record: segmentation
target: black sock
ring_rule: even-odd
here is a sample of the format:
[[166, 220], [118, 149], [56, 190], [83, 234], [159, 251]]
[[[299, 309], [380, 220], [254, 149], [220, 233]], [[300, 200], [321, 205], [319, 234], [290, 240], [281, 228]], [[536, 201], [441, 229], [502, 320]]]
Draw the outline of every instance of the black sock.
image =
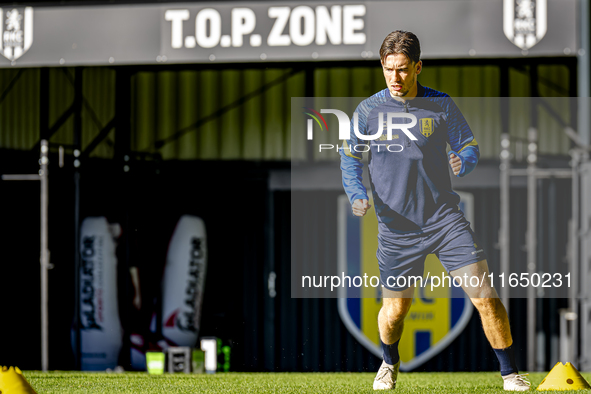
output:
[[513, 350], [511, 346], [504, 349], [493, 349], [499, 361], [501, 374], [503, 377], [510, 374], [519, 372], [516, 366], [515, 358]]
[[380, 342], [383, 350], [383, 358], [386, 363], [390, 365], [395, 365], [399, 360], [399, 352], [398, 347], [399, 341], [397, 341], [393, 344], [389, 345], [384, 344], [380, 338]]

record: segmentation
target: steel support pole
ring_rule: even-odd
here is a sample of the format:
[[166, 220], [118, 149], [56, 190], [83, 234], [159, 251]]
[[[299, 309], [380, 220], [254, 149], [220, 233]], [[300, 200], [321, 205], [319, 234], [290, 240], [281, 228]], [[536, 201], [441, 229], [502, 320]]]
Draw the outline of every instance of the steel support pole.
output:
[[[536, 272], [537, 265], [536, 262], [536, 241], [537, 233], [536, 228], [537, 216], [537, 200], [536, 196], [537, 188], [536, 166], [537, 156], [537, 130], [534, 128], [530, 128], [528, 134], [528, 166], [527, 189], [527, 266], [529, 277]], [[535, 370], [536, 352], [536, 295], [534, 287], [530, 286], [527, 289], [527, 368], [530, 372]]]
[[[501, 137], [501, 146], [502, 148], [500, 156], [501, 161], [500, 168], [500, 228], [499, 232], [500, 262], [500, 268], [502, 273], [508, 276], [510, 273], [510, 155], [510, 139], [508, 133], [503, 133]], [[508, 313], [509, 312], [510, 286], [503, 286], [500, 290], [502, 301]]]
[[[120, 68], [116, 70], [115, 101], [115, 141], [114, 158], [119, 166], [116, 177], [121, 198], [116, 211], [116, 216], [125, 230], [135, 228], [135, 223], [131, 222], [134, 215], [130, 214], [132, 210], [132, 194], [133, 186], [130, 173], [132, 163], [131, 154], [131, 72], [126, 68]], [[132, 263], [131, 247], [132, 241], [131, 231], [126, 234], [124, 230], [123, 236], [119, 241], [124, 252], [118, 264], [125, 267], [126, 274], [131, 273]], [[127, 301], [122, 307], [123, 317], [121, 321], [125, 329], [133, 324], [131, 320], [133, 306]], [[126, 354], [121, 359], [123, 364], [131, 364], [131, 344], [129, 335], [125, 335], [123, 339], [123, 346]], [[126, 280], [123, 292], [124, 299], [128, 300], [132, 299], [134, 293], [130, 281]], [[159, 307], [157, 321], [161, 323], [161, 309]]]
[[578, 63], [577, 72], [578, 88], [578, 131], [581, 143], [586, 146], [591, 144], [590, 132], [591, 124], [588, 104], [591, 93], [590, 70], [591, 63], [590, 58], [590, 7], [589, 0], [579, 0], [579, 44], [579, 48], [577, 53]]
[[580, 184], [579, 188], [581, 205], [580, 206], [581, 227], [579, 237], [581, 247], [580, 252], [580, 267], [579, 265], [580, 277], [578, 283], [579, 287], [577, 293], [578, 297], [576, 300], [580, 306], [577, 326], [580, 330], [578, 333], [580, 338], [579, 363], [581, 370], [587, 371], [591, 371], [591, 331], [589, 324], [591, 317], [591, 292], [589, 289], [589, 285], [591, 278], [591, 162], [589, 162], [589, 152], [582, 153], [581, 164], [579, 168]]
[[[579, 247], [580, 243], [579, 222], [580, 211], [579, 206], [580, 201], [579, 174], [580, 153], [578, 149], [575, 149], [571, 152], [572, 156], [572, 219], [571, 240], [570, 244], [571, 248], [570, 254], [571, 258], [569, 271], [572, 277], [579, 278]], [[571, 326], [569, 338], [569, 351], [570, 361], [575, 362], [578, 366], [577, 342], [578, 344], [578, 322], [576, 319], [578, 312], [578, 291], [577, 280], [572, 280], [569, 292], [569, 310], [572, 314], [574, 321], [569, 325]]]
[[[551, 209], [557, 206], [557, 190], [556, 179], [552, 178], [550, 180], [548, 194], [548, 205], [549, 209], [548, 218], [548, 264], [546, 272], [551, 273], [558, 272], [560, 265], [557, 251], [558, 227], [558, 214], [557, 209]], [[556, 288], [548, 288], [546, 294], [549, 298], [548, 303], [548, 314], [545, 316], [548, 320], [550, 344], [549, 351], [545, 353], [549, 355], [550, 365], [556, 361], [558, 357], [558, 328], [555, 311], [558, 310], [557, 305]]]
[[278, 365], [276, 358], [278, 351], [275, 345], [275, 321], [276, 293], [275, 252], [275, 243], [274, 214], [275, 210], [274, 205], [274, 193], [268, 186], [267, 191], [267, 206], [265, 232], [266, 246], [266, 259], [263, 283], [267, 288], [265, 292], [264, 303], [265, 312], [264, 323], [264, 344], [265, 348], [264, 353], [264, 366], [267, 371], [275, 371]]
[[570, 351], [570, 344], [568, 332], [568, 324], [567, 315], [570, 313], [568, 309], [560, 309], [559, 312], [560, 327], [559, 354], [559, 361], [563, 363], [570, 362], [571, 358]]
[[[578, 82], [577, 119], [578, 136], [582, 145], [587, 146], [591, 143], [590, 133], [591, 125], [591, 118], [589, 112], [589, 107], [591, 91], [590, 70], [591, 63], [590, 58], [591, 54], [590, 35], [590, 0], [579, 0], [579, 21], [578, 42], [579, 48], [577, 52], [578, 63], [577, 68], [578, 73], [577, 78]], [[581, 265], [579, 261], [579, 246], [582, 238], [579, 232], [579, 195], [580, 191], [579, 176], [579, 165], [581, 161], [580, 155], [577, 151], [576, 159], [573, 155], [573, 191], [573, 215], [572, 220], [573, 224], [572, 257], [571, 273], [575, 278], [584, 277], [588, 274], [580, 271]], [[571, 347], [573, 362], [580, 366], [578, 349], [579, 339], [579, 324], [583, 325], [588, 323], [579, 319], [572, 322], [571, 341]], [[571, 288], [571, 293], [569, 301], [569, 310], [578, 316], [579, 310], [578, 289]], [[590, 220], [583, 216], [582, 220]]]
[[83, 70], [79, 67], [75, 70], [74, 121], [74, 134], [73, 138], [74, 152], [74, 224], [74, 246], [75, 278], [75, 328], [76, 334], [75, 347], [76, 345], [75, 354], [76, 368], [80, 370], [82, 365], [81, 330], [80, 295], [81, 295], [80, 272], [81, 265], [80, 256], [80, 175], [82, 136], [82, 123], [81, 119], [82, 103], [82, 78]]
[[48, 326], [48, 271], [51, 267], [49, 261], [50, 256], [48, 246], [48, 166], [49, 162], [48, 158], [49, 148], [48, 141], [43, 138], [40, 142], [40, 157], [39, 162], [40, 168], [37, 174], [22, 174], [2, 175], [0, 178], [7, 181], [40, 181], [40, 283], [41, 336], [41, 368], [43, 372], [47, 372], [48, 368], [48, 339], [49, 335]]
[[50, 89], [49, 78], [49, 68], [41, 68], [39, 77], [40, 81], [39, 113], [40, 135], [40, 140], [49, 140], [50, 137], [49, 132], [49, 95]]
[[41, 229], [40, 227], [41, 237], [40, 266], [41, 272], [41, 344], [42, 372], [48, 372], [48, 277], [49, 261], [48, 238], [48, 153], [49, 149], [47, 140], [41, 140], [40, 170], [39, 172], [40, 178], [40, 195]]

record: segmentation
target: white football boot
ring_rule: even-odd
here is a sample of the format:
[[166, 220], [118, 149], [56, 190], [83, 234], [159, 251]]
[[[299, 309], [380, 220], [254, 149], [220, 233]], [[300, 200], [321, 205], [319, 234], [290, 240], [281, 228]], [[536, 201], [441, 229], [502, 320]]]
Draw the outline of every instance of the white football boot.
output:
[[521, 374], [514, 373], [503, 376], [504, 384], [504, 391], [529, 391], [531, 384], [525, 377], [529, 374]]
[[394, 365], [389, 365], [384, 360], [380, 367], [374, 380], [373, 387], [374, 390], [385, 390], [394, 389], [396, 384], [398, 374], [400, 365], [400, 361]]

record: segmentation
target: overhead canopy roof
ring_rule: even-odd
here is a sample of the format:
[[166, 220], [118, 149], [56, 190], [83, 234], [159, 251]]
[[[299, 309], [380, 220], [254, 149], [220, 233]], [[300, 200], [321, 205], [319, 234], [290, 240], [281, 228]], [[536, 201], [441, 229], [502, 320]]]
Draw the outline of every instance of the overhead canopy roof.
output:
[[517, 2], [513, 0], [416, 0], [412, 1], [308, 2], [220, 2], [198, 3], [35, 7], [13, 6], [1, 8], [0, 67], [25, 67], [91, 65], [108, 65], [235, 62], [310, 61], [378, 59], [379, 48], [385, 36], [394, 29], [411, 30], [421, 39], [423, 58], [555, 56], [575, 55], [578, 51], [577, 38], [576, 0], [536, 0]]

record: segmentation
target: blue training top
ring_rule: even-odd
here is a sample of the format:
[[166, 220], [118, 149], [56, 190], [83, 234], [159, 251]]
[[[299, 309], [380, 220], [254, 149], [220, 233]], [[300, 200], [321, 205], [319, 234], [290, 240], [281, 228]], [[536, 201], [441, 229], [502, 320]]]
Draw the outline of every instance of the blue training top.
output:
[[[380, 128], [384, 131], [379, 139], [365, 141], [355, 134], [355, 115], [351, 123], [350, 136], [340, 149], [343, 185], [351, 203], [358, 199], [368, 199], [366, 188], [362, 185], [362, 153], [368, 152], [369, 175], [380, 232], [403, 232], [424, 230], [444, 224], [462, 214], [458, 209], [459, 197], [452, 189], [446, 147], [449, 142], [452, 151], [461, 161], [460, 178], [474, 169], [479, 159], [479, 149], [472, 132], [464, 117], [449, 95], [418, 84], [417, 95], [414, 99], [404, 102], [393, 99], [387, 88], [364, 100], [355, 110], [358, 121], [358, 133], [367, 136], [375, 135]], [[409, 113], [416, 116], [417, 123], [412, 127], [393, 129], [390, 140], [387, 134], [388, 113]], [[389, 122], [411, 124], [412, 118], [399, 114]]]

